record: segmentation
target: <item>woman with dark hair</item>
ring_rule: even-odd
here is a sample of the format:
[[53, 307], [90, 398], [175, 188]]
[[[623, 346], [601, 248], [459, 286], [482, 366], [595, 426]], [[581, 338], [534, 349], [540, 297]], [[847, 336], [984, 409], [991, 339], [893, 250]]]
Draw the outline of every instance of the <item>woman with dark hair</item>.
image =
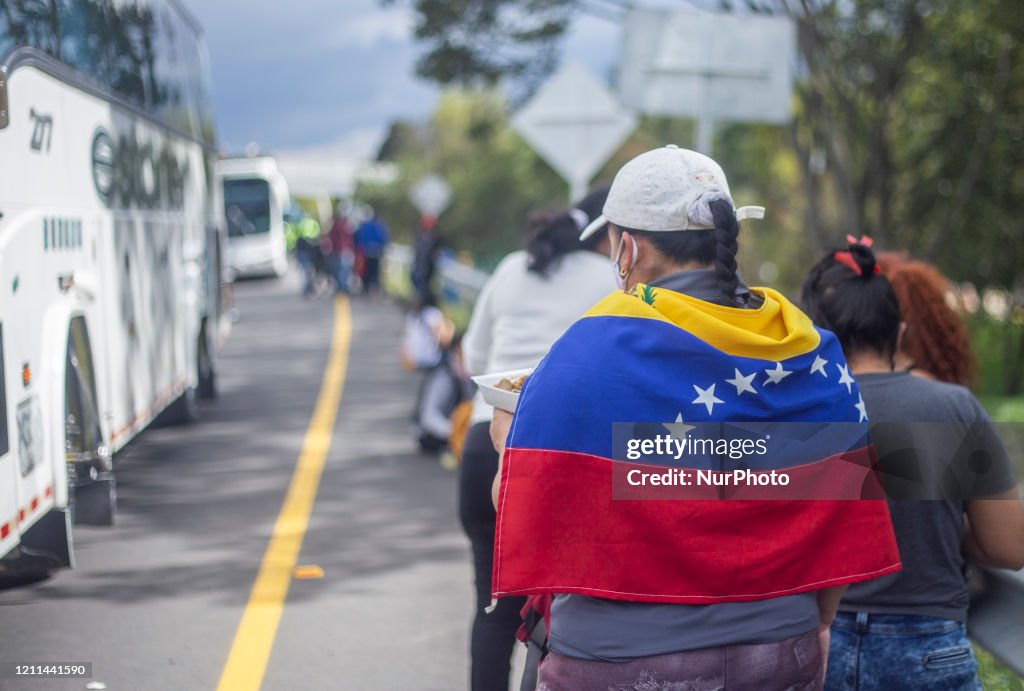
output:
[[[780, 432], [791, 422], [846, 422], [861, 440], [856, 389], [838, 380], [843, 355], [833, 336], [815, 329], [807, 317], [775, 290], [746, 287], [737, 272], [739, 220], [764, 215], [762, 207], [735, 208], [723, 170], [713, 160], [696, 152], [669, 146], [636, 156], [617, 173], [600, 218], [583, 233], [585, 239], [607, 222], [613, 271], [623, 289], [607, 296], [567, 331], [525, 383], [514, 416], [495, 410], [491, 431], [502, 460], [491, 492], [498, 511], [494, 597], [551, 595], [547, 656], [540, 665], [538, 689], [548, 691], [652, 689], [809, 690], [820, 688], [830, 623], [845, 585], [900, 568], [884, 501], [768, 501], [778, 489], [740, 499], [699, 487], [705, 473], [725, 482], [751, 472], [764, 481], [799, 458], [824, 482], [848, 448], [829, 441], [762, 456], [683, 451], [673, 459], [621, 455], [641, 428], [675, 440], [722, 441], [739, 428], [726, 423], [749, 423]], [[660, 464], [648, 490], [636, 487], [634, 479]], [[682, 478], [677, 486], [665, 486], [664, 478]], [[623, 423], [629, 439], [619, 446]]]
[[891, 285], [899, 301], [906, 329], [895, 357], [895, 369], [909, 371], [915, 375], [964, 386], [968, 388], [972, 387], [976, 378], [977, 363], [973, 354], [966, 325], [946, 299], [951, 292], [947, 279], [932, 265], [922, 261], [910, 259], [905, 253], [883, 252], [878, 255], [878, 264]]
[[849, 587], [834, 622], [826, 688], [832, 690], [972, 691], [979, 688], [977, 666], [965, 631], [968, 609], [964, 551], [979, 563], [998, 568], [1024, 568], [1024, 511], [1007, 453], [986, 412], [970, 392], [962, 386], [913, 376], [895, 364], [906, 332], [901, 321], [901, 303], [888, 279], [880, 271], [869, 239], [850, 239], [849, 248], [827, 254], [808, 274], [801, 295], [804, 308], [817, 324], [837, 334], [872, 423], [871, 435], [877, 451], [904, 570], [899, 573]]
[[[607, 187], [590, 192], [576, 207], [556, 213], [534, 215], [530, 220], [530, 234], [526, 251], [513, 252], [500, 263], [478, 297], [463, 344], [466, 366], [471, 375], [535, 367], [566, 328], [616, 285], [607, 266], [607, 239], [601, 234], [581, 242], [579, 232], [598, 216], [607, 194]], [[477, 598], [471, 645], [471, 691], [507, 690], [511, 657], [523, 598], [506, 599], [491, 613], [484, 613], [491, 599], [491, 579], [496, 511], [488, 498], [498, 461], [488, 433], [492, 410], [479, 395], [474, 400], [472, 424], [466, 438], [460, 470], [459, 509], [461, 522], [472, 544]]]

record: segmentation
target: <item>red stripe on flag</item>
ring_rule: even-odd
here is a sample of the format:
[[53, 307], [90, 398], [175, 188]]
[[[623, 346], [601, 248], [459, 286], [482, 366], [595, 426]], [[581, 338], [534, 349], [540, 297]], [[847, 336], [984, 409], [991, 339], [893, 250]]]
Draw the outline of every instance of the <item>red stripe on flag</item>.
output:
[[503, 463], [492, 588], [496, 597], [521, 594], [574, 593], [611, 599], [688, 604], [759, 600], [860, 581], [898, 571], [900, 562], [886, 502], [878, 500], [757, 501], [735, 500], [630, 501], [613, 499], [613, 466], [619, 462], [579, 453], [509, 449]]

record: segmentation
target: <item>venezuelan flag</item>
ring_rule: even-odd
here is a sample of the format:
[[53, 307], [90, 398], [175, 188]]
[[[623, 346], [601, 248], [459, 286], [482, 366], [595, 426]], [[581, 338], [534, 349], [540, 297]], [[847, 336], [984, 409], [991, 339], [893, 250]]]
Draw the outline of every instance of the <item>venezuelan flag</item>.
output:
[[[766, 599], [874, 578], [900, 570], [899, 557], [886, 502], [876, 494], [808, 499], [815, 488], [844, 486], [870, 475], [873, 457], [867, 439], [865, 407], [834, 335], [815, 327], [799, 309], [772, 289], [755, 289], [764, 299], [760, 308], [747, 310], [716, 305], [661, 288], [640, 285], [633, 292], [608, 295], [564, 334], [525, 384], [508, 438], [501, 477], [492, 586], [494, 597], [528, 594], [572, 593], [619, 600], [691, 604]], [[662, 488], [633, 501], [614, 491], [629, 469], [651, 467], [627, 462], [612, 449], [615, 423], [673, 424], [816, 424], [817, 432], [803, 444], [772, 450], [753, 461], [756, 472], [785, 471], [798, 485], [776, 495], [771, 488], [759, 488], [759, 499], [718, 499], [719, 493]], [[727, 472], [733, 469], [700, 455], [682, 456], [681, 466]]]

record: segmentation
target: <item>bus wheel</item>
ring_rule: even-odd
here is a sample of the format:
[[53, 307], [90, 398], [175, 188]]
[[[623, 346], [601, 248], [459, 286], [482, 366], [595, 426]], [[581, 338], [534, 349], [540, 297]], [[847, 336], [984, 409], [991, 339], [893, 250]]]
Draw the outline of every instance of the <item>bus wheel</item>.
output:
[[197, 366], [198, 376], [197, 395], [203, 399], [212, 399], [217, 398], [216, 373], [205, 325], [201, 332], [197, 352]]
[[197, 399], [197, 389], [189, 387], [159, 415], [156, 422], [159, 426], [174, 425], [186, 425], [198, 422], [200, 415]]
[[52, 509], [41, 517], [30, 529], [21, 535], [21, 542], [0, 561], [0, 589], [26, 586], [49, 578], [55, 570], [74, 566], [72, 531], [69, 513], [67, 509]]
[[0, 591], [17, 588], [27, 587], [46, 580], [50, 578], [53, 574], [50, 570], [42, 570], [40, 571], [30, 572], [15, 574], [6, 574], [0, 571]]
[[98, 526], [113, 526], [116, 513], [116, 483], [112, 473], [106, 473], [105, 476], [74, 488], [73, 520], [76, 524]]

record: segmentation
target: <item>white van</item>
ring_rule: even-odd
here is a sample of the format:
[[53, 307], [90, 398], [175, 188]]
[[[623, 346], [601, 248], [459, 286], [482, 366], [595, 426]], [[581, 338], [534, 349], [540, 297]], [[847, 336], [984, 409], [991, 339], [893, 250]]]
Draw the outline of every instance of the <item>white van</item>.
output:
[[288, 185], [272, 157], [252, 157], [220, 160], [217, 165], [218, 176], [223, 184], [224, 211], [228, 230], [228, 263], [237, 277], [283, 276], [288, 267], [284, 215], [289, 199]]

